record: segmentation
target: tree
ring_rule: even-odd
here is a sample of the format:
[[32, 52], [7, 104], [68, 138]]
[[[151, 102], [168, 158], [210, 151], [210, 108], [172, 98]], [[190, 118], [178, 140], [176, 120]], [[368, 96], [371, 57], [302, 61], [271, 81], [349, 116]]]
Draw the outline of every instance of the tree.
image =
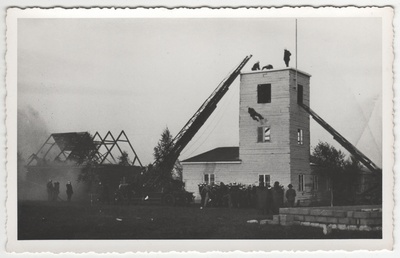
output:
[[124, 166], [128, 166], [130, 165], [130, 161], [128, 153], [125, 151], [123, 151], [121, 155], [121, 156], [118, 157], [119, 162], [117, 163], [120, 165]]
[[322, 142], [320, 141], [314, 149], [312, 154], [311, 161], [318, 165], [316, 172], [325, 175], [329, 180], [330, 197], [331, 207], [334, 203], [334, 193], [339, 191], [341, 183], [345, 169], [345, 154], [341, 151], [330, 145], [326, 142]]
[[[167, 126], [161, 135], [161, 137], [157, 145], [154, 149], [155, 166], [156, 170], [160, 171], [170, 178], [181, 178], [182, 171], [182, 167], [179, 161], [180, 160], [176, 160], [174, 164], [170, 164], [171, 161], [166, 160], [167, 156], [174, 147], [173, 138]], [[171, 169], [171, 165], [172, 167], [172, 172]]]

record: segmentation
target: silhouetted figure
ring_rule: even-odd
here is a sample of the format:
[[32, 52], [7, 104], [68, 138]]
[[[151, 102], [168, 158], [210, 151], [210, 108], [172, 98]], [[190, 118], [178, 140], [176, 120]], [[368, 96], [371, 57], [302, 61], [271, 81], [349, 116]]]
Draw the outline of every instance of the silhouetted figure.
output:
[[273, 198], [272, 189], [270, 185], [268, 183], [267, 186], [267, 212], [268, 216], [269, 214], [273, 214]]
[[49, 180], [47, 184], [46, 185], [47, 192], [48, 196], [48, 201], [52, 201], [53, 199], [53, 185], [52, 180]]
[[262, 70], [267, 69], [265, 70], [269, 70], [273, 69], [273, 67], [270, 63], [269, 65], [267, 65], [263, 67], [262, 66]]
[[260, 66], [259, 62], [258, 62], [254, 64], [251, 70], [254, 71], [260, 70]]
[[258, 186], [256, 191], [257, 199], [257, 208], [259, 212], [259, 213], [264, 215], [267, 214], [267, 206], [268, 190], [264, 185], [263, 183], [260, 183], [259, 188]]
[[72, 197], [73, 191], [72, 185], [70, 181], [68, 181], [66, 185], [67, 200], [70, 202]]
[[220, 184], [221, 202], [221, 206], [224, 207], [229, 207], [229, 206], [231, 202], [231, 198], [229, 190], [227, 186], [222, 182]]
[[282, 207], [283, 199], [283, 190], [278, 181], [276, 181], [272, 189], [273, 207], [273, 213], [275, 214], [279, 214], [279, 208]]
[[58, 199], [58, 198], [60, 191], [60, 184], [59, 182], [55, 182], [54, 184], [53, 193], [53, 201], [57, 201]]
[[284, 51], [284, 57], [283, 59], [286, 65], [286, 67], [289, 67], [289, 63], [291, 54], [290, 51], [289, 52], [286, 48]]
[[209, 201], [210, 201], [211, 187], [209, 185], [205, 185], [202, 191], [204, 192], [205, 196], [203, 207], [206, 207]]
[[256, 112], [253, 108], [249, 107], [248, 109], [248, 113], [249, 113], [253, 120], [258, 121], [262, 120], [263, 119], [264, 119], [262, 115]]
[[286, 192], [286, 198], [288, 202], [288, 206], [290, 207], [294, 207], [295, 200], [296, 194], [296, 192], [293, 188], [292, 184], [289, 184], [288, 187], [289, 188]]

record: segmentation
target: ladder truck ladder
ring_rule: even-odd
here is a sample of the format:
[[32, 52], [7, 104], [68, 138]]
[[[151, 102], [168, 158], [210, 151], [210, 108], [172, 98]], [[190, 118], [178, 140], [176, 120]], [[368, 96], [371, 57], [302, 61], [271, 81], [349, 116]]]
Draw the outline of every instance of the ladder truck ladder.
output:
[[[230, 86], [240, 73], [242, 69], [253, 55], [250, 55], [245, 57], [241, 63], [223, 80], [189, 120], [175, 137], [172, 141], [173, 147], [169, 153], [165, 156], [163, 161], [161, 174], [171, 171], [175, 163], [182, 151], [207, 120], [216, 108], [218, 103], [229, 89]], [[150, 185], [156, 183], [158, 179], [161, 175], [150, 178], [145, 185]]]
[[303, 103], [299, 103], [300, 106], [308, 113], [312, 116], [314, 120], [318, 123], [332, 135], [334, 139], [338, 142], [358, 160], [370, 170], [370, 171], [380, 175], [382, 172], [381, 168], [380, 168], [366, 156], [353, 145], [333, 128], [319, 116], [309, 107]]

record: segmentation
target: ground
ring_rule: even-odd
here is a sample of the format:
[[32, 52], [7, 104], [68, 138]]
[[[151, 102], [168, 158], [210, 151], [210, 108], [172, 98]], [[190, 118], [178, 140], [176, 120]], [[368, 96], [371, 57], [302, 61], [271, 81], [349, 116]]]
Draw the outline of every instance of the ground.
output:
[[320, 228], [295, 226], [285, 227], [277, 225], [264, 225], [247, 223], [248, 220], [257, 219], [255, 220], [266, 219], [265, 215], [260, 215], [256, 209], [249, 209], [209, 208], [201, 209], [195, 205], [188, 207], [173, 207], [154, 205], [127, 206], [107, 205], [92, 205], [85, 203], [63, 202], [51, 203], [43, 201], [23, 201], [18, 203], [18, 240], [47, 239], [315, 239], [336, 238], [340, 239], [353, 238], [359, 239], [370, 238], [382, 238], [382, 232], [333, 231], [330, 235], [325, 236]]

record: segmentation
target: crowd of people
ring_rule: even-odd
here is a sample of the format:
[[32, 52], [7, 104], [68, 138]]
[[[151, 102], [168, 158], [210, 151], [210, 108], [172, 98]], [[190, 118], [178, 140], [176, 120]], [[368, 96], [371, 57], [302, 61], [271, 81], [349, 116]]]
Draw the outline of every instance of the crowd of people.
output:
[[[57, 201], [62, 198], [59, 197], [60, 191], [60, 183], [57, 181], [54, 182], [50, 179], [47, 183], [46, 188], [48, 197], [48, 201]], [[72, 185], [70, 181], [68, 181], [66, 185], [66, 189], [67, 199], [69, 201], [71, 201], [73, 190]]]
[[[246, 207], [249, 208], [257, 208], [262, 214], [279, 214], [279, 207], [283, 207], [284, 201], [284, 188], [278, 181], [274, 183], [273, 187], [260, 183], [259, 186], [252, 185], [236, 184], [238, 183], [226, 184], [222, 183], [209, 185], [210, 184], [199, 184], [199, 190], [201, 198], [201, 208], [208, 207], [219, 207], [242, 208]], [[295, 202], [296, 192], [290, 183], [286, 192], [287, 205], [292, 208]]]

